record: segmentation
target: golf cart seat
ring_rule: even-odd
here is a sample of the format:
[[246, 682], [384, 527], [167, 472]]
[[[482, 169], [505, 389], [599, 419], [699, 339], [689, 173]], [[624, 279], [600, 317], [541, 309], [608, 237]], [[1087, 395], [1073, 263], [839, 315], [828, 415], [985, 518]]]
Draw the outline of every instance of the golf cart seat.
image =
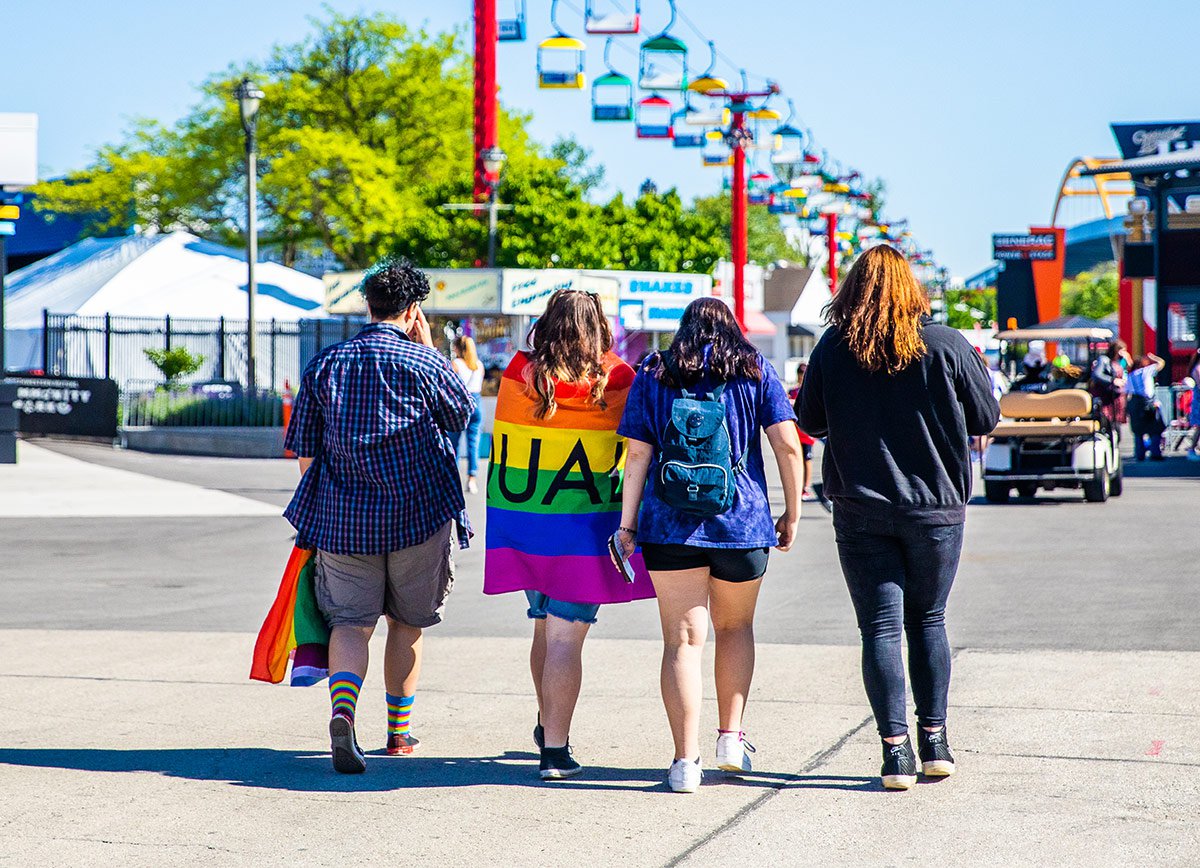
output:
[[1064, 389], [1044, 394], [1025, 392], [1014, 392], [1004, 395], [1000, 402], [1002, 420], [992, 433], [992, 437], [1042, 437], [1089, 436], [1100, 430], [1100, 421], [1094, 417], [1093, 400], [1089, 393], [1080, 389]]

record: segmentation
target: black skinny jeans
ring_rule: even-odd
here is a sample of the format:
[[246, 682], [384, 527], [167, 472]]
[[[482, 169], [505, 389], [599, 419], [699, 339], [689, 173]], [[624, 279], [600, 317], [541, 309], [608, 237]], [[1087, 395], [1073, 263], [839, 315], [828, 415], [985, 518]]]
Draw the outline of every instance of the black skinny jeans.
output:
[[906, 693], [901, 648], [901, 629], [907, 635], [910, 675], [919, 725], [936, 728], [945, 724], [951, 665], [951, 656], [944, 620], [945, 606], [958, 566], [963, 540], [964, 525], [931, 525], [873, 515], [869, 517], [835, 506], [834, 523], [841, 566], [852, 598], [863, 643], [862, 656], [863, 680], [881, 738], [907, 734]]
[[1161, 452], [1160, 433], [1154, 425], [1155, 417], [1149, 413], [1151, 403], [1146, 397], [1134, 394], [1130, 396], [1127, 402], [1127, 415], [1134, 438], [1135, 461], [1141, 461], [1145, 459], [1148, 440], [1151, 457], [1162, 458]]

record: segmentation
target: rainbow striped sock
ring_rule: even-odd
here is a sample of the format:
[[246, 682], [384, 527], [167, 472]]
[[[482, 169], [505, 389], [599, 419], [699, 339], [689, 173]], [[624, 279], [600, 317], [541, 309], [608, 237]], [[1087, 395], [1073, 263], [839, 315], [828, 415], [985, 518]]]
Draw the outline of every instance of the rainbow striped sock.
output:
[[386, 697], [388, 720], [388, 735], [403, 734], [409, 734], [411, 729], [410, 723], [412, 707], [416, 696], [399, 696], [388, 693]]
[[352, 721], [354, 720], [356, 706], [363, 681], [361, 677], [350, 671], [342, 671], [331, 674], [329, 678], [329, 684], [332, 707], [332, 713], [344, 715]]

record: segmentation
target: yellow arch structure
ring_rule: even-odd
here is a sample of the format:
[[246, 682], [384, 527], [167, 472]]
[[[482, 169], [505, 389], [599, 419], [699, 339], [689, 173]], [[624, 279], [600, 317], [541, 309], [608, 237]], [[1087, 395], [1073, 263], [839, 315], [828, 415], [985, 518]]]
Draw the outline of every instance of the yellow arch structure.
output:
[[1100, 199], [1106, 218], [1111, 219], [1114, 215], [1114, 210], [1110, 201], [1110, 197], [1126, 197], [1134, 195], [1134, 186], [1130, 174], [1126, 172], [1116, 172], [1109, 174], [1100, 174], [1084, 178], [1080, 174], [1083, 169], [1093, 170], [1115, 162], [1120, 162], [1120, 158], [1112, 158], [1076, 157], [1069, 165], [1059, 185], [1051, 217], [1050, 225], [1055, 227], [1061, 204], [1065, 198], [1081, 196], [1094, 196]]

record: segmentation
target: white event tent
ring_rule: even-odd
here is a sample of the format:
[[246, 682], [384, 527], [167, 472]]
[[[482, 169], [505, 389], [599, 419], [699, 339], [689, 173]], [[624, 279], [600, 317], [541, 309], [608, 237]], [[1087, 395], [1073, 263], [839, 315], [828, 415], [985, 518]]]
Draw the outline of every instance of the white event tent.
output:
[[[213, 320], [224, 318], [244, 324], [247, 316], [247, 278], [244, 252], [207, 241], [189, 233], [178, 231], [157, 235], [82, 240], [60, 252], [9, 274], [6, 287], [7, 361], [11, 371], [41, 368], [44, 312], [89, 317], [164, 317]], [[260, 262], [256, 269], [256, 320], [258, 324], [325, 317], [323, 281], [277, 263]]]

